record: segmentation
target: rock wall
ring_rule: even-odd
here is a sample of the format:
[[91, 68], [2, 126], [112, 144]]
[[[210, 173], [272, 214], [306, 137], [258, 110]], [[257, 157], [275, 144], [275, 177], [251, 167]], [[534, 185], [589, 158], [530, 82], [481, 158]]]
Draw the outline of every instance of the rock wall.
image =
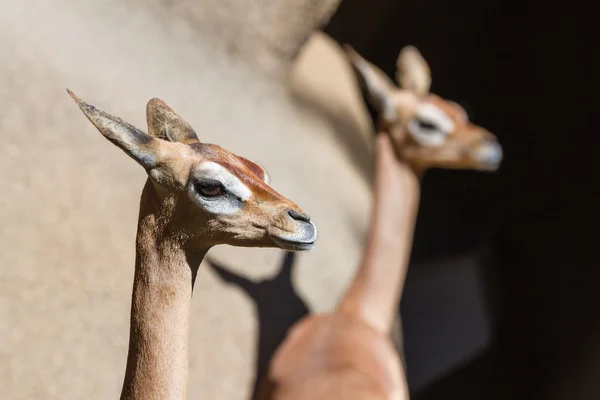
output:
[[[0, 381], [3, 399], [95, 399], [118, 398], [126, 360], [138, 201], [145, 178], [144, 171], [103, 138], [87, 121], [64, 90], [68, 87], [84, 99], [145, 129], [145, 103], [152, 97], [161, 97], [193, 125], [201, 138], [261, 162], [271, 174], [273, 186], [302, 206], [316, 222], [320, 236], [314, 252], [298, 254], [289, 270], [292, 284], [287, 291], [264, 290], [258, 295], [226, 280], [205, 262], [197, 278], [192, 308], [190, 342], [190, 398], [245, 400], [252, 390], [258, 343], [286, 323], [286, 304], [304, 304], [309, 311], [330, 310], [352, 275], [361, 250], [370, 206], [368, 172], [370, 160], [367, 115], [339, 48], [322, 34], [312, 37], [297, 59], [293, 60], [308, 28], [293, 18], [292, 38], [282, 38], [283, 50], [268, 51], [256, 59], [248, 55], [249, 46], [241, 45], [239, 52], [228, 53], [218, 37], [206, 33], [219, 26], [226, 32], [226, 20], [197, 28], [206, 18], [172, 2], [43, 0], [0, 2], [0, 181], [3, 187], [0, 202]], [[256, 284], [278, 275], [284, 255], [280, 250], [219, 247], [208, 255], [233, 274]], [[322, 2], [310, 23], [325, 17], [335, 9], [336, 2]], [[257, 28], [264, 37], [276, 37], [268, 24]], [[225, 12], [233, 3], [220, 1]], [[280, 21], [287, 16], [274, 15], [270, 21]]]

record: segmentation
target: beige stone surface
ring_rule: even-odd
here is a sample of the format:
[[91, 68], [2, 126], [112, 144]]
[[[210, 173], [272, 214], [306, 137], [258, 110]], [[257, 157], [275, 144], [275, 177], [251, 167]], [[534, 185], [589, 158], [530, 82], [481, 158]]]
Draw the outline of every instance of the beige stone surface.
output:
[[[5, 0], [0, 3], [0, 289], [0, 396], [3, 400], [32, 399], [107, 399], [119, 397], [126, 357], [138, 200], [145, 177], [142, 169], [102, 137], [84, 117], [66, 93], [67, 87], [88, 101], [145, 129], [145, 103], [152, 97], [161, 97], [196, 128], [200, 138], [261, 162], [271, 174], [273, 186], [303, 207], [314, 218], [320, 232], [315, 251], [300, 254], [293, 277], [298, 293], [314, 312], [331, 308], [352, 275], [360, 253], [369, 210], [369, 184], [364, 172], [369, 160], [366, 114], [338, 48], [322, 34], [312, 38], [293, 67], [290, 92], [277, 80], [256, 73], [257, 62], [243, 68], [184, 17], [190, 14], [167, 7], [167, 1]], [[190, 398], [245, 400], [251, 390], [258, 328], [253, 302], [238, 288], [224, 284], [209, 268], [201, 268], [194, 293], [190, 340]], [[282, 255], [279, 250], [219, 247], [208, 254], [238, 273], [256, 281], [276, 274]], [[277, 65], [270, 63], [268, 71], [277, 71]]]

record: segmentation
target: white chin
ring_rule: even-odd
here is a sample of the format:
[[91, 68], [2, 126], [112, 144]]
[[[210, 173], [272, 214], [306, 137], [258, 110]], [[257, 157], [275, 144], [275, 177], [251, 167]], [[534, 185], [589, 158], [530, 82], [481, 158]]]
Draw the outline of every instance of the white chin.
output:
[[314, 248], [315, 242], [310, 242], [294, 241], [286, 239], [276, 237], [272, 237], [273, 242], [279, 247], [285, 250], [298, 251], [303, 251], [310, 250]]

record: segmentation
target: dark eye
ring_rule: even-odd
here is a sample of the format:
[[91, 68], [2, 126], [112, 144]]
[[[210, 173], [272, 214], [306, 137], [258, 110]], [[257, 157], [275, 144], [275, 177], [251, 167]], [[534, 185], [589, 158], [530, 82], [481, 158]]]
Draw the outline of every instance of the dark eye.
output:
[[437, 126], [431, 122], [425, 120], [419, 119], [417, 121], [419, 128], [425, 131], [432, 131], [437, 130]]
[[216, 197], [222, 195], [225, 191], [220, 181], [214, 180], [203, 180], [195, 183], [195, 188], [202, 196], [207, 197]]

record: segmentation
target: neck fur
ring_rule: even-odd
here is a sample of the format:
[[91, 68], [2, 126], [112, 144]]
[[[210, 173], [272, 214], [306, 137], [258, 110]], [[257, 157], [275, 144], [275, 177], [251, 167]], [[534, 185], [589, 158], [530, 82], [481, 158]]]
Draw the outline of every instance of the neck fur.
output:
[[136, 245], [136, 260], [132, 299], [129, 349], [126, 370], [121, 399], [185, 399], [187, 394], [188, 362], [188, 337], [190, 308], [194, 279], [199, 265], [207, 250], [194, 252], [186, 251], [175, 233], [166, 231], [176, 199], [156, 195], [154, 185], [148, 180], [142, 195]]
[[339, 311], [347, 314], [354, 315], [368, 323], [382, 334], [389, 334], [397, 311], [410, 254], [420, 195], [419, 174], [406, 164], [399, 162], [395, 154], [389, 135], [380, 133], [376, 139], [375, 158], [375, 179], [374, 196], [367, 242], [362, 261], [354, 278], [339, 306]]

